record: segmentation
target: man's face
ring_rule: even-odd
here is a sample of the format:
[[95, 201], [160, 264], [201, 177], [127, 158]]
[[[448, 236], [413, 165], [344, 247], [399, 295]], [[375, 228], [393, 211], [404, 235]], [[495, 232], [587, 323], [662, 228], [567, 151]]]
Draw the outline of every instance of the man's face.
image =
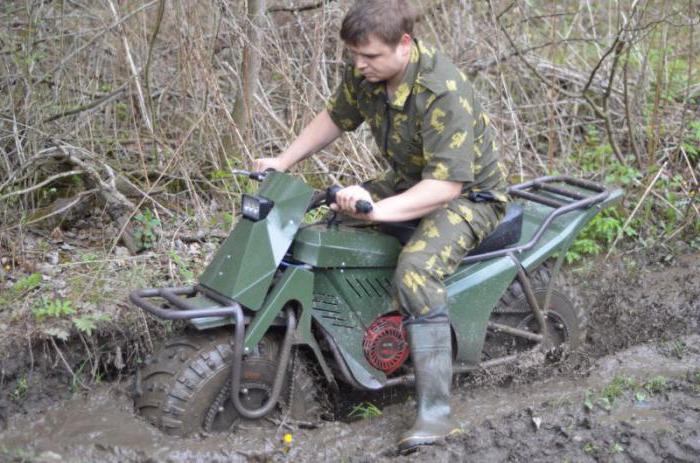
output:
[[404, 71], [406, 63], [406, 58], [410, 52], [411, 38], [406, 33], [397, 46], [392, 46], [387, 44], [380, 39], [370, 35], [368, 40], [365, 43], [352, 45], [346, 43], [346, 47], [351, 52], [355, 68], [370, 82], [376, 82], [389, 81], [396, 76]]

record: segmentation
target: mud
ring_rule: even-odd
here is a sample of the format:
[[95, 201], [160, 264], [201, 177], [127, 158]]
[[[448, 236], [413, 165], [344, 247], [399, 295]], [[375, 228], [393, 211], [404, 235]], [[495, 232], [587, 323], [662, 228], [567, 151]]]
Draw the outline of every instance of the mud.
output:
[[[414, 400], [382, 406], [382, 416], [351, 422], [326, 422], [316, 429], [305, 429], [283, 420], [239, 428], [236, 433], [183, 439], [166, 436], [134, 415], [127, 380], [108, 382], [87, 393], [71, 392], [70, 382], [65, 380], [52, 401], [33, 398], [9, 414], [0, 400], [0, 461], [50, 462], [55, 461], [162, 462], [219, 461], [349, 461], [600, 461], [623, 462], [700, 461], [700, 297], [700, 256], [696, 253], [665, 262], [631, 260], [607, 264], [601, 262], [573, 274], [573, 286], [579, 289], [579, 301], [587, 301], [590, 325], [586, 348], [563, 359], [551, 355], [543, 366], [520, 365], [462, 378], [452, 400], [454, 414], [466, 432], [449, 440], [444, 446], [427, 447], [409, 455], [397, 455], [393, 445], [400, 434], [413, 420]], [[292, 444], [284, 444], [283, 435], [292, 435]], [[5, 404], [13, 402], [4, 390]]]

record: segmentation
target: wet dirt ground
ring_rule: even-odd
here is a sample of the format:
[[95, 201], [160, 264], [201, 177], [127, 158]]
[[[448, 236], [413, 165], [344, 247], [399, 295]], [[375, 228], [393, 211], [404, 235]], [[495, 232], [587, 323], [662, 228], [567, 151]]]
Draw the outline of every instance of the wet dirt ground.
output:
[[[412, 398], [382, 407], [382, 416], [351, 422], [326, 422], [314, 429], [305, 429], [283, 422], [244, 427], [231, 434], [179, 439], [166, 436], [134, 415], [127, 381], [104, 384], [87, 393], [78, 393], [47, 407], [39, 401], [0, 421], [0, 461], [52, 462], [57, 461], [159, 462], [226, 461], [451, 461], [690, 462], [700, 462], [700, 257], [695, 253], [667, 262], [620, 260], [614, 263], [598, 263], [573, 274], [574, 285], [580, 289], [578, 299], [589, 308], [589, 334], [586, 348], [563, 359], [549, 357], [544, 366], [509, 366], [500, 370], [463, 377], [452, 398], [453, 412], [465, 430], [463, 434], [449, 439], [446, 445], [423, 448], [409, 455], [397, 455], [394, 445], [401, 432], [412, 423], [414, 404]], [[283, 443], [283, 435], [289, 433], [293, 437], [290, 445]]]

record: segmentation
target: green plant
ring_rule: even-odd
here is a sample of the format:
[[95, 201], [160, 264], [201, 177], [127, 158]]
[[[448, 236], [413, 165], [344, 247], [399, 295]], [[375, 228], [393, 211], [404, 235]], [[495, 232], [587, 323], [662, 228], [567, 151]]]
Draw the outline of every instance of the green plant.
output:
[[605, 183], [614, 184], [619, 184], [623, 186], [627, 186], [640, 180], [643, 178], [642, 173], [635, 167], [631, 165], [620, 164], [619, 162], [612, 162], [609, 167], [608, 172], [605, 178]]
[[34, 273], [30, 275], [22, 278], [18, 280], [12, 288], [13, 292], [18, 293], [33, 289], [39, 286], [42, 279], [41, 274], [37, 273]]
[[690, 372], [688, 373], [688, 377], [690, 381], [692, 384], [692, 389], [696, 394], [700, 394], [700, 369], [696, 369], [694, 372]]
[[624, 447], [620, 444], [618, 442], [614, 442], [611, 446], [609, 450], [609, 453], [614, 454], [618, 454], [624, 452]]
[[671, 343], [670, 347], [670, 351], [677, 359], [682, 359], [687, 351], [687, 347], [686, 343], [681, 340], [676, 340]]
[[99, 257], [96, 253], [90, 252], [84, 252], [86, 253], [82, 253], [79, 257], [79, 261], [82, 263], [94, 263], [98, 261]]
[[42, 300], [31, 310], [37, 319], [42, 319], [46, 317], [62, 318], [66, 316], [75, 314], [75, 310], [73, 307], [71, 302], [67, 300], [55, 299], [48, 299], [42, 298]]
[[169, 251], [168, 255], [175, 264], [179, 275], [186, 284], [190, 284], [194, 282], [195, 278], [194, 273], [179, 255], [174, 251]]
[[38, 458], [36, 452], [30, 450], [18, 448], [9, 449], [4, 446], [0, 446], [0, 461], [5, 461], [15, 463], [31, 463], [37, 461]]
[[368, 402], [363, 402], [355, 406], [348, 415], [349, 418], [365, 419], [369, 419], [381, 416], [383, 412], [373, 404]]
[[19, 280], [7, 291], [0, 294], [0, 311], [10, 307], [10, 303], [14, 298], [35, 288], [39, 287], [42, 280], [41, 274], [37, 273], [34, 273]]
[[595, 443], [591, 442], [587, 442], [583, 447], [583, 451], [587, 454], [592, 454], [598, 452], [599, 448]]
[[653, 394], [651, 395], [660, 393], [664, 391], [668, 388], [667, 379], [662, 376], [655, 376], [646, 382], [643, 387], [648, 393]]
[[85, 315], [78, 317], [72, 319], [74, 326], [81, 332], [91, 336], [93, 331], [96, 330], [97, 322], [110, 320], [110, 316], [107, 314], [100, 314], [94, 315]]
[[636, 388], [637, 384], [632, 378], [623, 376], [615, 376], [612, 381], [599, 392], [599, 394], [595, 394], [590, 391], [586, 391], [583, 404], [587, 411], [592, 411], [596, 405], [597, 405], [606, 410], [611, 410], [614, 404], [619, 398], [623, 396], [625, 392]]
[[14, 390], [11, 394], [12, 400], [19, 401], [26, 397], [29, 387], [28, 381], [26, 377], [22, 375], [18, 380]]
[[306, 224], [318, 222], [320, 220], [329, 213], [329, 208], [325, 207], [320, 207], [309, 212], [305, 214], [303, 221]]
[[233, 226], [234, 222], [234, 218], [233, 214], [229, 212], [225, 212], [223, 215], [223, 219], [224, 225], [225, 230], [230, 230]]
[[154, 246], [157, 236], [156, 229], [162, 225], [160, 221], [149, 208], [144, 211], [133, 218], [139, 225], [135, 227], [134, 236], [135, 240], [141, 245], [142, 249], [150, 249]]
[[604, 210], [599, 214], [595, 216], [591, 222], [583, 229], [566, 254], [566, 259], [567, 263], [577, 262], [587, 255], [597, 255], [602, 251], [604, 246], [610, 245], [616, 238], [621, 231], [624, 235], [631, 236], [636, 236], [637, 232], [633, 227], [629, 226], [623, 230], [624, 219], [615, 209], [609, 208]]

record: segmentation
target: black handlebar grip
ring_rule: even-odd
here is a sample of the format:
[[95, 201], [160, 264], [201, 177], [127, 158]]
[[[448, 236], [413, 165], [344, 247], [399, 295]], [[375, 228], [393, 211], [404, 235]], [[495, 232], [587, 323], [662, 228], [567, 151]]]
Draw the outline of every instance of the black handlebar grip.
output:
[[356, 202], [355, 207], [356, 212], [364, 214], [367, 214], [373, 211], [373, 205], [369, 202], [364, 200], [360, 200]]
[[326, 204], [329, 205], [334, 204], [336, 201], [336, 193], [342, 189], [340, 186], [334, 185], [335, 186], [331, 186], [326, 189]]
[[[373, 210], [373, 205], [369, 202], [364, 200], [360, 200], [356, 202], [355, 209], [357, 213], [368, 214]], [[328, 205], [336, 203], [336, 193], [342, 189], [340, 186], [334, 185], [335, 186], [328, 187], [326, 191], [326, 202]]]

